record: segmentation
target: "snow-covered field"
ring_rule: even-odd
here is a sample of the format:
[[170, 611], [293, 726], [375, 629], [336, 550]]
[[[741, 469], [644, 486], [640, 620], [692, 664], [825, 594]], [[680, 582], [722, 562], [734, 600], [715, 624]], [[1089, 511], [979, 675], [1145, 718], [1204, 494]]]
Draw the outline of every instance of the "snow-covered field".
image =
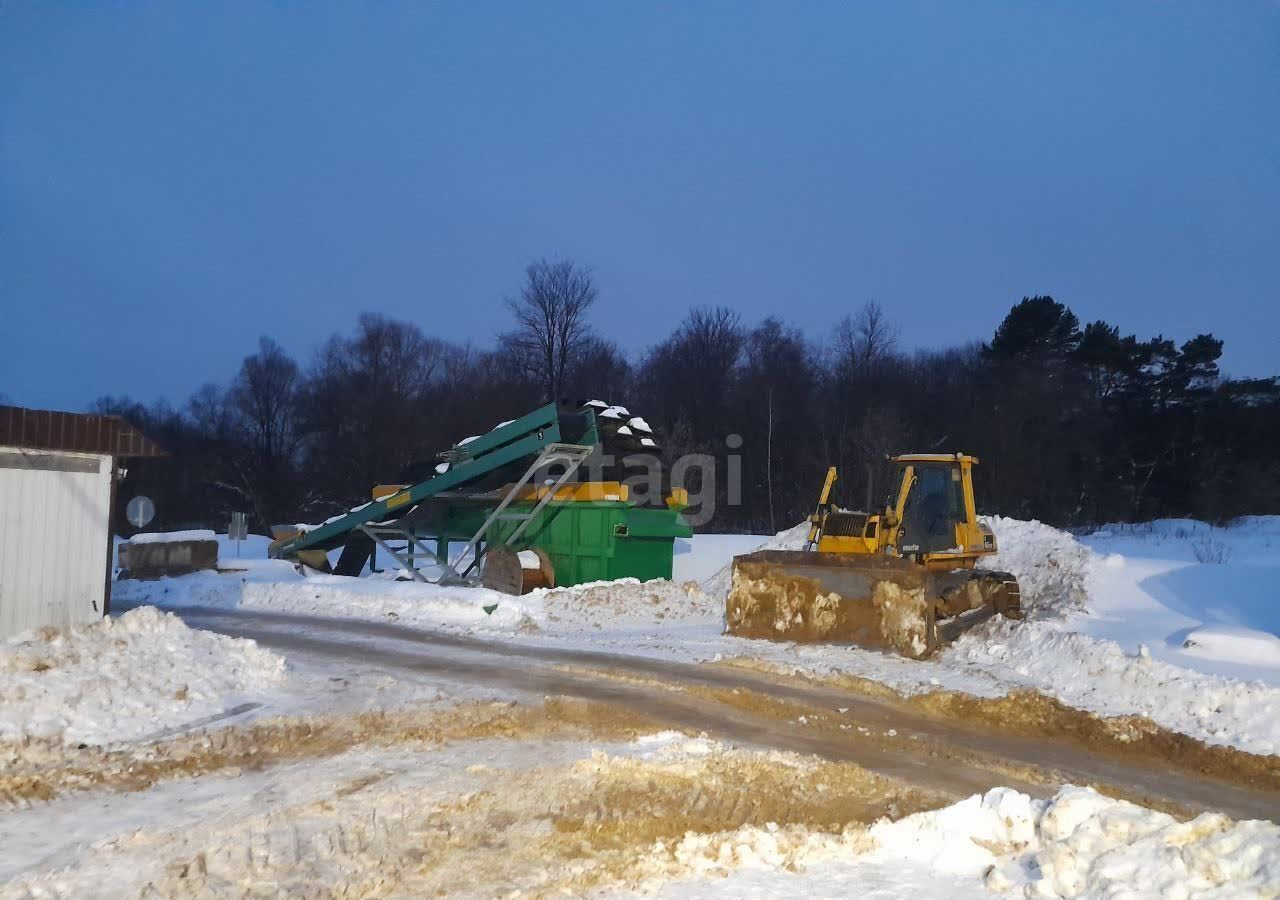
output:
[[1187, 520], [1165, 520], [1138, 525], [1105, 527], [1082, 540], [1100, 559], [1089, 569], [1090, 620], [1078, 626], [1092, 636], [1114, 640], [1127, 646], [1144, 643], [1154, 656], [1188, 668], [1280, 683], [1280, 548], [1280, 517], [1247, 517], [1222, 528]]

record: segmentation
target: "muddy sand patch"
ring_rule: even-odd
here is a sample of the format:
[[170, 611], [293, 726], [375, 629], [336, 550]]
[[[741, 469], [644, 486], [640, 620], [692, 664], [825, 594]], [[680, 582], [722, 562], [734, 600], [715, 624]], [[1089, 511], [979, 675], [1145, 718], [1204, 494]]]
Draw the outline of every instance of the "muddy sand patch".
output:
[[149, 744], [114, 749], [91, 747], [78, 750], [53, 741], [30, 741], [0, 747], [0, 806], [19, 807], [50, 800], [69, 791], [96, 789], [141, 791], [160, 781], [220, 773], [258, 770], [277, 764], [338, 755], [358, 746], [431, 745], [493, 738], [629, 739], [662, 727], [632, 712], [597, 703], [554, 697], [539, 705], [521, 705], [511, 702], [468, 703], [443, 709], [383, 711], [344, 716], [268, 719], [249, 725], [216, 729]]
[[510, 770], [471, 766], [477, 787], [451, 799], [431, 801], [392, 785], [367, 786], [346, 796], [268, 815], [207, 838], [207, 843], [168, 862], [164, 879], [146, 886], [154, 895], [215, 896], [232, 889], [245, 896], [529, 896], [576, 895], [611, 886], [644, 887], [687, 873], [727, 873], [746, 856], [767, 857], [772, 864], [793, 869], [816, 859], [855, 853], [870, 847], [864, 828], [874, 820], [940, 807], [946, 800], [875, 775], [853, 765], [823, 762], [787, 754], [743, 753], [699, 740], [646, 759], [597, 753], [568, 766]]
[[815, 676], [800, 674], [788, 667], [750, 658], [737, 658], [714, 664], [720, 667], [782, 677], [789, 683], [858, 694], [908, 714], [903, 724], [908, 727], [918, 716], [944, 725], [946, 729], [981, 737], [1006, 735], [1021, 738], [1044, 739], [1127, 763], [1217, 779], [1234, 784], [1280, 792], [1280, 756], [1255, 754], [1222, 745], [1210, 744], [1163, 727], [1148, 718], [1136, 715], [1105, 717], [1071, 706], [1037, 691], [1023, 690], [992, 698], [945, 690], [905, 696], [878, 682], [852, 675]]

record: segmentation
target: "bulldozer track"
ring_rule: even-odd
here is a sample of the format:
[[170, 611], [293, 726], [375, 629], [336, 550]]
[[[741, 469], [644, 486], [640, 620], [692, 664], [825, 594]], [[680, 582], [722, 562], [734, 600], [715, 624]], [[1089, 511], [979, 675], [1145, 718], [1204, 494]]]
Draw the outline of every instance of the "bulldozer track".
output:
[[[1007, 709], [982, 717], [958, 703], [949, 715], [944, 704], [916, 705], [833, 686], [743, 669], [462, 636], [385, 623], [242, 611], [188, 609], [182, 613], [191, 625], [254, 640], [285, 652], [415, 672], [540, 695], [562, 695], [601, 702], [673, 726], [737, 744], [810, 754], [832, 761], [852, 763], [921, 788], [956, 797], [1007, 784], [1044, 797], [1064, 783], [1089, 784], [1116, 795], [1185, 814], [1217, 809], [1239, 818], [1273, 818], [1280, 807], [1280, 760], [1223, 748], [1208, 748], [1178, 734], [1174, 740], [1147, 744], [1102, 728], [1052, 735], [1029, 734], [1025, 728], [1002, 726]], [[1197, 753], [1165, 752], [1190, 745]]]
[[1023, 615], [1021, 604], [1021, 591], [1016, 576], [1008, 572], [980, 569], [975, 571], [975, 579], [983, 582], [984, 598], [995, 613], [1014, 619], [1021, 619]]

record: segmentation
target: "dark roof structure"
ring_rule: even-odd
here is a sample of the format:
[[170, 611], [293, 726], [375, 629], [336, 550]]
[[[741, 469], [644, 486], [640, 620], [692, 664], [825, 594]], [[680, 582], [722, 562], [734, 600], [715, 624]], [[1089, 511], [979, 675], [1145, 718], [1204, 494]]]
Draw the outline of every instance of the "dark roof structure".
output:
[[23, 448], [100, 454], [131, 458], [164, 456], [166, 451], [119, 416], [83, 414], [0, 406], [0, 444]]

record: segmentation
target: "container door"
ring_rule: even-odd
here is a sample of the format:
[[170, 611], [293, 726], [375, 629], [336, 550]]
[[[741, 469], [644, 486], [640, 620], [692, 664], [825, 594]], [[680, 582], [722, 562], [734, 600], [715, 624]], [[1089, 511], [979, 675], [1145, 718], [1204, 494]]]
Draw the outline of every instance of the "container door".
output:
[[606, 548], [605, 529], [607, 525], [607, 510], [580, 504], [577, 513], [576, 554], [578, 562], [577, 583], [583, 583], [607, 579], [605, 554]]

